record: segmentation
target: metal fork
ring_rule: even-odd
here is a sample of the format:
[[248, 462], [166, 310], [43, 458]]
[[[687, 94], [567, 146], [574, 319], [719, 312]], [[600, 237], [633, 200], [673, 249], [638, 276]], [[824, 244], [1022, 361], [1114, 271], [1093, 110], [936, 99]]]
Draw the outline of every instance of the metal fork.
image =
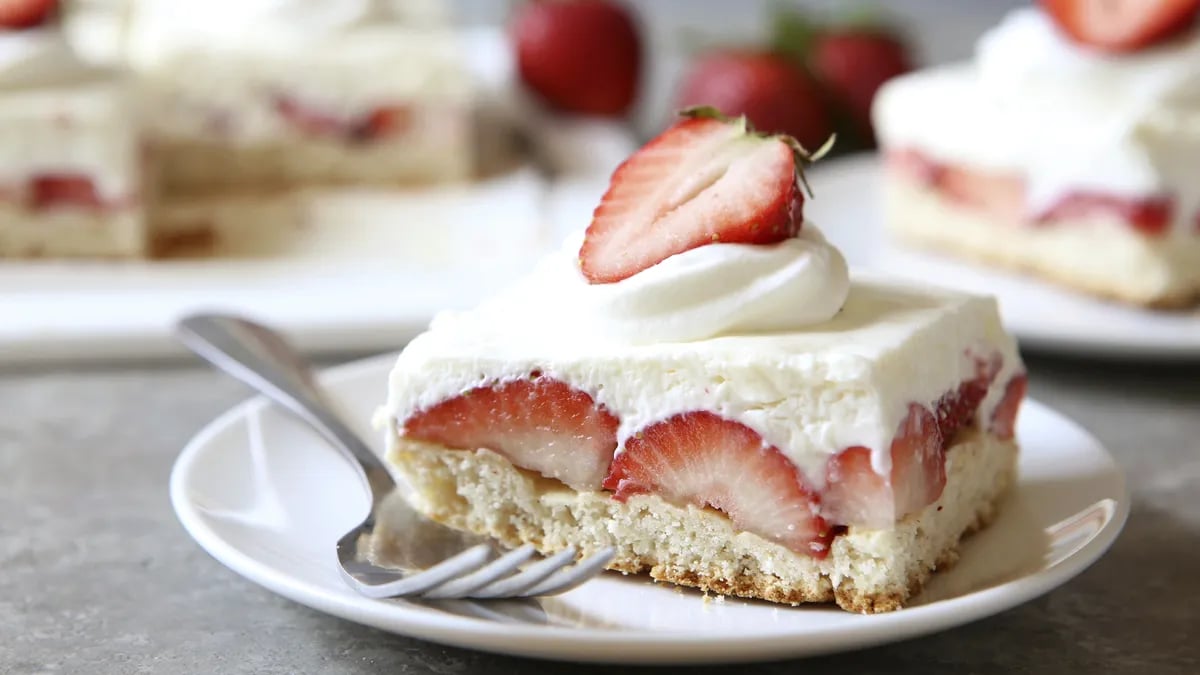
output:
[[[372, 598], [410, 597], [491, 599], [555, 595], [570, 590], [602, 571], [615, 552], [609, 547], [571, 566], [578, 553], [573, 547], [529, 564], [537, 551], [529, 545], [502, 554], [493, 543], [457, 532], [421, 516], [396, 494], [396, 484], [382, 462], [330, 407], [305, 362], [274, 330], [242, 318], [217, 314], [197, 314], [180, 321], [175, 332], [182, 343], [217, 368], [242, 381], [298, 417], [361, 468], [365, 488], [371, 493], [372, 509], [365, 520], [338, 540], [337, 551], [342, 576], [357, 592]], [[378, 566], [370, 559], [367, 548], [386, 505], [388, 523], [403, 522], [403, 531], [392, 532], [395, 543], [408, 546], [409, 559], [429, 558], [433, 552], [436, 563], [405, 569]]]

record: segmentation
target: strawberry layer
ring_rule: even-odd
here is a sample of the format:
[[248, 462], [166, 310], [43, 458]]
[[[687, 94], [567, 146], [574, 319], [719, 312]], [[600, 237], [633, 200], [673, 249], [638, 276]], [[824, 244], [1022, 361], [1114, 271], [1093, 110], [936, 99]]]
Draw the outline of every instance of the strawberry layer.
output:
[[[989, 170], [937, 161], [915, 149], [894, 149], [887, 152], [886, 159], [889, 170], [911, 181], [935, 191], [954, 203], [984, 212], [1003, 222], [1043, 227], [1052, 227], [1091, 217], [1104, 216], [1117, 220], [1146, 236], [1154, 237], [1166, 234], [1178, 216], [1179, 205], [1174, 197], [1159, 195], [1129, 197], [1093, 190], [1080, 190], [1065, 193], [1041, 209], [1029, 210], [1027, 180], [1018, 173]], [[1182, 216], [1195, 224], [1196, 231], [1200, 233], [1200, 211]]]
[[[404, 438], [459, 449], [487, 448], [506, 456], [514, 465], [559, 480], [579, 491], [609, 490], [621, 502], [634, 494], [653, 493], [673, 503], [715, 508], [725, 513], [739, 530], [750, 531], [816, 557], [825, 557], [836, 530], [848, 526], [884, 529], [938, 500], [946, 484], [946, 453], [960, 430], [976, 426], [1003, 440], [1011, 439], [1026, 386], [1023, 373], [1002, 384], [994, 382], [1001, 365], [999, 355], [977, 359], [976, 376], [942, 395], [932, 410], [913, 402], [890, 443], [891, 472], [881, 475], [872, 468], [869, 448], [848, 447], [827, 459], [824, 486], [816, 492], [785, 454], [744, 425], [703, 410], [684, 413], [641, 429], [626, 441], [625, 451], [615, 457], [617, 419], [588, 395], [534, 371], [525, 378], [478, 387], [397, 421], [396, 428]], [[1002, 399], [987, 418], [979, 413], [991, 387], [1003, 387]]]

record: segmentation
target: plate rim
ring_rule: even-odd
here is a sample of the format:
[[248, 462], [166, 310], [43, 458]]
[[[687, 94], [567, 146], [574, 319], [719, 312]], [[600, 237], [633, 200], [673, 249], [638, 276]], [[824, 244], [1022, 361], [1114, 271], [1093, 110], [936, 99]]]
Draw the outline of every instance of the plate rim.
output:
[[[741, 663], [791, 657], [808, 657], [902, 641], [972, 623], [1026, 603], [1062, 585], [1089, 568], [1111, 547], [1124, 527], [1132, 505], [1124, 472], [1105, 446], [1086, 429], [1053, 408], [1032, 398], [1025, 402], [1086, 439], [1107, 459], [1115, 485], [1113, 515], [1089, 541], [1054, 567], [952, 599], [889, 613], [857, 616], [863, 626], [837, 626], [795, 633], [778, 632], [749, 638], [713, 640], [711, 635], [672, 630], [646, 632], [597, 630], [589, 628], [498, 623], [449, 614], [430, 609], [348, 596], [333, 595], [250, 557], [209, 527], [201, 510], [188, 497], [188, 475], [213, 438], [251, 413], [272, 405], [264, 396], [252, 396], [221, 413], [198, 430], [179, 453], [170, 472], [169, 493], [173, 511], [186, 532], [206, 553], [232, 572], [278, 595], [315, 610], [362, 625], [421, 640], [494, 653], [544, 659], [565, 659], [579, 662], [636, 664]], [[318, 380], [331, 388], [390, 367], [396, 356], [391, 352], [320, 370]], [[614, 647], [630, 649], [614, 658]]]
[[[1052, 331], [1042, 331], [1028, 325], [1016, 325], [1005, 319], [1005, 326], [1017, 339], [1022, 348], [1041, 353], [1118, 360], [1134, 360], [1164, 363], [1190, 362], [1200, 358], [1200, 340], [1194, 343], [1166, 342], [1138, 342], [1106, 340], [1101, 331], [1089, 336], [1067, 335]], [[880, 154], [874, 151], [853, 153], [819, 163], [811, 170], [809, 180], [818, 186], [822, 180], [848, 180], [857, 174], [878, 174], [882, 167]], [[1079, 295], [1078, 300], [1082, 302], [1106, 302], [1091, 296], [1040, 280], [1032, 276], [981, 265], [973, 265], [991, 274], [1043, 284], [1048, 288]], [[1113, 311], [1156, 311], [1111, 303]], [[1196, 312], [1195, 320], [1200, 323], [1200, 306], [1195, 310], [1183, 310]], [[854, 265], [856, 269], [870, 270], [870, 266]], [[955, 263], [972, 264], [957, 258], [951, 258]], [[878, 197], [879, 191], [874, 189], [871, 196]]]

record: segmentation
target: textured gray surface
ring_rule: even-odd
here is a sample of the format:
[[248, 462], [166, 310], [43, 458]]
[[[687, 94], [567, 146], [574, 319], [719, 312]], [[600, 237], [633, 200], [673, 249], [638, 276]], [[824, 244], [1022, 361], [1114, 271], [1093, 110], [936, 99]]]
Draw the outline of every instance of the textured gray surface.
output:
[[[612, 667], [582, 667], [491, 656], [402, 638], [321, 615], [264, 591], [220, 566], [189, 540], [169, 510], [166, 488], [170, 466], [179, 448], [203, 423], [245, 396], [239, 385], [199, 368], [161, 366], [112, 370], [0, 372], [0, 673], [439, 673], [610, 672]], [[837, 657], [749, 667], [742, 672], [851, 672], [972, 673], [1009, 672], [1200, 673], [1200, 503], [1200, 367], [1159, 368], [1032, 360], [1032, 394], [1085, 424], [1112, 449], [1128, 473], [1136, 504], [1126, 531], [1107, 556], [1075, 581], [1045, 597], [1001, 615], [932, 637]]]

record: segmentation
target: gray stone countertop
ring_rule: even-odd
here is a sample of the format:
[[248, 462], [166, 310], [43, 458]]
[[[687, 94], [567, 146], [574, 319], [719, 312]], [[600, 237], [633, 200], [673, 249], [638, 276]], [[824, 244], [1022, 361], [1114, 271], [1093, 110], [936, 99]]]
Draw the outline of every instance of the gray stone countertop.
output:
[[[218, 564], [189, 539], [171, 512], [167, 496], [168, 471], [180, 447], [207, 421], [247, 395], [239, 385], [208, 370], [183, 364], [0, 371], [0, 673], [396, 673], [609, 673], [614, 668], [531, 661], [472, 652], [395, 636], [320, 614], [265, 591]], [[1159, 367], [1031, 358], [1032, 394], [1084, 424], [1112, 450], [1127, 473], [1135, 504], [1126, 530], [1109, 553], [1083, 575], [1046, 596], [1003, 614], [937, 635], [864, 651], [809, 660], [738, 667], [736, 673], [991, 673], [1200, 673], [1200, 365]]]

